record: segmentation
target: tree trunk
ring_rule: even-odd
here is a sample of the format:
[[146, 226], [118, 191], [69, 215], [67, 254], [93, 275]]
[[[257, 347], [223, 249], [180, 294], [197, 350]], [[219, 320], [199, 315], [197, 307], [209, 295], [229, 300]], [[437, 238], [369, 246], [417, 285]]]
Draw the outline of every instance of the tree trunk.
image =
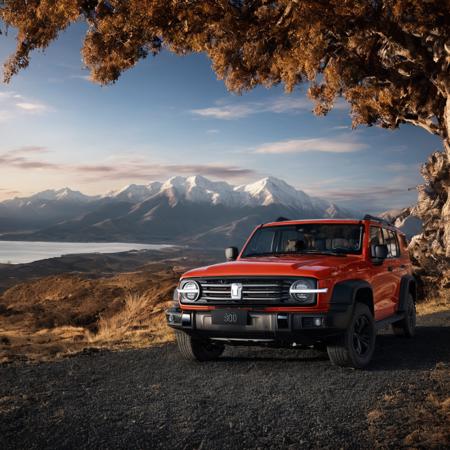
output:
[[418, 202], [412, 213], [423, 220], [423, 233], [415, 237], [411, 243], [410, 248], [416, 268], [416, 274], [419, 275], [422, 294], [431, 297], [436, 296], [440, 293], [450, 297], [450, 197], [449, 193], [450, 183], [450, 97], [447, 97], [444, 125], [446, 129], [443, 145], [443, 151], [437, 151], [432, 154], [421, 170], [425, 183], [419, 186]]

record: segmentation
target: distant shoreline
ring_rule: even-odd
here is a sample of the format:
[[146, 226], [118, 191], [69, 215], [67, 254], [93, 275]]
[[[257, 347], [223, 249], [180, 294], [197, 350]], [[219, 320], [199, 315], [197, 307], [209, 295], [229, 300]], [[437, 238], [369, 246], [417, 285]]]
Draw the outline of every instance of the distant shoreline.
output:
[[157, 243], [115, 242], [83, 242], [61, 241], [42, 241], [4, 240], [0, 242], [0, 264], [25, 264], [52, 258], [56, 258], [69, 255], [92, 254], [113, 254], [127, 252], [147, 250], [161, 250], [173, 248], [174, 244], [161, 243]]

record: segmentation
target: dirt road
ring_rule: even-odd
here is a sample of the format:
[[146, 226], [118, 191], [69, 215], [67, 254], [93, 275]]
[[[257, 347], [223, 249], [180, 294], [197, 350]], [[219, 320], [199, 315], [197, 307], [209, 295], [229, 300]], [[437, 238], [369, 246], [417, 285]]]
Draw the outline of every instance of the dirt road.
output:
[[[450, 311], [420, 318], [416, 338], [409, 340], [395, 337], [389, 332], [378, 335], [376, 352], [372, 367], [366, 372], [333, 367], [324, 355], [311, 351], [244, 348], [228, 350], [219, 362], [199, 364], [182, 361], [173, 345], [147, 349], [117, 352], [93, 351], [57, 362], [32, 365], [24, 363], [0, 366], [0, 449], [63, 448], [217, 448], [371, 448], [383, 432], [383, 426], [368, 428], [368, 414], [378, 408], [386, 395], [397, 395], [403, 392], [411, 406], [422, 403], [421, 394], [434, 387], [430, 375], [437, 365], [448, 367], [450, 359]], [[391, 442], [393, 447], [398, 447], [414, 425], [410, 424], [398, 429], [398, 441]]]

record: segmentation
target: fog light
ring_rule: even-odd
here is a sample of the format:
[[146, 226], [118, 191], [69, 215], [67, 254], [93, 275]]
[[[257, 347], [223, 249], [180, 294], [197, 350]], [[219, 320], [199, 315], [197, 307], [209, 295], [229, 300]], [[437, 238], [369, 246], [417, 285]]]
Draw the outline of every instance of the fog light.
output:
[[316, 327], [320, 327], [322, 324], [322, 318], [316, 317], [318, 318], [314, 318], [314, 324]]
[[191, 324], [191, 315], [188, 313], [183, 313], [182, 316], [182, 326], [190, 326]]

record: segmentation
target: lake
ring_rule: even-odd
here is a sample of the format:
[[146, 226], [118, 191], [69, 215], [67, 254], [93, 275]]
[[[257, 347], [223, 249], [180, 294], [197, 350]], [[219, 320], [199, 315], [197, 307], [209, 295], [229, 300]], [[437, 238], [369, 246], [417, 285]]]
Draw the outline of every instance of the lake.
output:
[[0, 263], [10, 263], [14, 264], [27, 263], [39, 260], [71, 254], [92, 253], [114, 253], [135, 250], [141, 250], [145, 249], [158, 250], [163, 248], [172, 247], [169, 245], [147, 244], [125, 243], [83, 243], [61, 242], [39, 242], [17, 241], [0, 241]]

